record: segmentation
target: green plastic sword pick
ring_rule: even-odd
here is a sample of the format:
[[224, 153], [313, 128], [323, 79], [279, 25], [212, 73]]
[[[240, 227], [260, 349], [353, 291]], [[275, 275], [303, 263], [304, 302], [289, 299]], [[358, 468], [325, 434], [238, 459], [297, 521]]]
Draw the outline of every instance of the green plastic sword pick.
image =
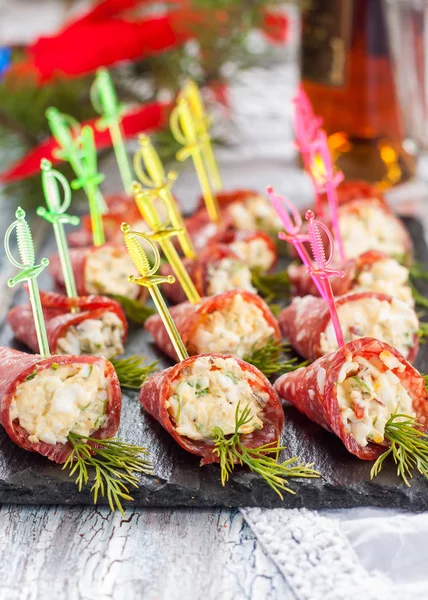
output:
[[75, 180], [71, 182], [71, 187], [74, 189], [84, 188], [88, 196], [94, 245], [99, 246], [105, 243], [105, 239], [102, 216], [97, 198], [98, 187], [104, 178], [104, 174], [98, 173], [97, 166], [97, 155], [95, 146], [93, 129], [88, 124], [82, 128], [80, 136], [81, 140], [82, 154], [81, 160], [82, 164], [81, 175]]
[[[131, 231], [130, 225], [122, 222], [121, 229], [124, 235], [125, 244], [137, 270], [141, 277], [129, 276], [129, 280], [147, 288], [150, 294], [167, 331], [179, 359], [181, 362], [189, 357], [187, 351], [171, 316], [158, 286], [163, 283], [174, 283], [175, 279], [172, 275], [166, 277], [156, 274], [160, 265], [160, 255], [157, 247], [153, 240], [146, 234], [138, 232]], [[152, 267], [143, 248], [137, 238], [141, 238], [149, 244], [153, 251], [155, 260]]]
[[[81, 126], [79, 122], [69, 115], [62, 113], [54, 107], [49, 107], [46, 111], [47, 120], [52, 133], [60, 147], [53, 152], [54, 156], [66, 161], [70, 164], [77, 178], [79, 179], [84, 177], [84, 167], [81, 154], [85, 151], [82, 149]], [[101, 213], [105, 213], [108, 209], [101, 191], [97, 187], [96, 194], [97, 200]], [[92, 192], [88, 187], [84, 186], [84, 190], [88, 198]]]
[[[37, 278], [44, 269], [49, 265], [49, 260], [44, 257], [38, 265], [35, 264], [35, 252], [33, 240], [29, 225], [25, 218], [25, 211], [19, 206], [15, 213], [16, 219], [9, 227], [6, 232], [4, 242], [6, 255], [10, 262], [21, 271], [18, 275], [8, 280], [8, 286], [12, 288], [17, 284], [26, 281], [28, 282], [30, 303], [32, 308], [40, 355], [44, 357], [50, 356], [50, 353], [47, 336], [43, 312], [41, 304]], [[13, 257], [10, 247], [10, 236], [15, 229], [16, 231], [18, 250], [20, 257], [20, 262]]]
[[124, 142], [121, 121], [121, 115], [123, 111], [123, 106], [119, 103], [113, 83], [109, 73], [107, 69], [102, 68], [97, 71], [95, 80], [91, 88], [90, 94], [93, 107], [101, 116], [96, 125], [97, 129], [102, 130], [109, 129], [112, 142], [122, 181], [125, 191], [128, 195], [132, 195], [132, 184], [133, 178]]
[[194, 259], [196, 256], [192, 241], [186, 229], [179, 209], [176, 201], [171, 191], [172, 186], [177, 177], [177, 172], [171, 171], [166, 176], [164, 168], [159, 156], [150, 139], [150, 137], [142, 133], [138, 137], [140, 148], [134, 156], [134, 169], [137, 176], [143, 184], [151, 189], [144, 191], [149, 195], [152, 202], [159, 198], [163, 201], [170, 217], [171, 223], [174, 228], [184, 230], [177, 236], [184, 254], [189, 258]]
[[[79, 225], [80, 219], [76, 216], [71, 216], [65, 213], [71, 202], [71, 191], [67, 180], [61, 173], [56, 170], [52, 169], [52, 163], [46, 159], [41, 160], [42, 185], [45, 199], [48, 208], [41, 206], [37, 208], [37, 214], [52, 224], [64, 278], [66, 290], [69, 297], [77, 297], [77, 293], [73, 270], [70, 259], [68, 246], [63, 224]], [[64, 200], [61, 199], [60, 190], [60, 185], [64, 193]]]

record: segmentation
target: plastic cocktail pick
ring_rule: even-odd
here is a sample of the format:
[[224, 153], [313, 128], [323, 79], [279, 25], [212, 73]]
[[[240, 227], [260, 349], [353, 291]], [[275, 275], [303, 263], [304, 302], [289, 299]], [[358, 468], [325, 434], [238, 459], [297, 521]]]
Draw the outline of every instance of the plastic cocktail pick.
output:
[[209, 131], [212, 121], [211, 117], [207, 116], [205, 109], [203, 100], [199, 89], [197, 85], [194, 81], [188, 81], [184, 86], [179, 94], [179, 98], [185, 98], [189, 101], [190, 107], [195, 118], [197, 133], [201, 141], [203, 154], [206, 166], [209, 172], [214, 189], [218, 191], [222, 189], [222, 183], [218, 166], [212, 147]]
[[134, 156], [134, 169], [137, 176], [144, 185], [151, 189], [144, 192], [153, 203], [160, 197], [168, 212], [172, 226], [178, 230], [182, 230], [177, 236], [184, 254], [189, 258], [195, 258], [196, 256], [192, 241], [186, 229], [179, 209], [176, 201], [171, 191], [172, 186], [177, 177], [177, 173], [171, 170], [166, 177], [164, 168], [159, 156], [148, 135], [142, 134], [138, 136], [140, 148]]
[[94, 246], [99, 246], [105, 243], [105, 238], [101, 211], [97, 197], [99, 185], [104, 179], [104, 175], [99, 173], [97, 169], [97, 154], [94, 139], [94, 134], [93, 129], [87, 125], [82, 128], [80, 136], [82, 149], [81, 166], [81, 175], [76, 180], [72, 181], [71, 186], [74, 189], [84, 188], [88, 197]]
[[[82, 162], [81, 131], [81, 126], [79, 122], [69, 115], [62, 113], [54, 107], [49, 107], [46, 112], [47, 120], [52, 133], [60, 147], [53, 152], [54, 156], [69, 162], [77, 178], [82, 178], [84, 175], [84, 167]], [[99, 188], [97, 188], [96, 194], [99, 210], [103, 213], [107, 212], [107, 206]], [[89, 198], [91, 191], [84, 185], [85, 192]]]
[[324, 130], [319, 130], [314, 138], [309, 145], [310, 167], [310, 171], [317, 194], [321, 194], [325, 193], [327, 196], [334, 235], [337, 245], [339, 256], [341, 260], [345, 259], [342, 237], [340, 232], [338, 210], [338, 204], [336, 188], [344, 178], [343, 173], [339, 171], [335, 173], [332, 157], [328, 145], [327, 136]]
[[172, 242], [171, 237], [179, 235], [181, 231], [172, 227], [168, 227], [166, 223], [163, 223], [153, 203], [151, 195], [152, 190], [145, 191], [139, 183], [134, 182], [133, 187], [134, 194], [137, 205], [143, 217], [152, 230], [150, 237], [154, 240], [158, 242], [165, 256], [172, 268], [184, 291], [189, 301], [194, 304], [199, 304], [201, 299], [199, 294]]
[[170, 127], [174, 138], [184, 147], [175, 155], [179, 161], [183, 161], [190, 157], [192, 157], [202, 191], [205, 203], [210, 219], [215, 222], [220, 222], [220, 213], [216, 197], [212, 193], [209, 179], [203, 158], [203, 143], [198, 134], [195, 119], [190, 106], [188, 98], [181, 98], [177, 100], [177, 105], [172, 111], [170, 117]]
[[[282, 232], [278, 232], [278, 238], [293, 244], [300, 258], [308, 270], [312, 267], [311, 259], [304, 245], [305, 242], [309, 242], [309, 236], [301, 233], [302, 224], [302, 220], [299, 212], [289, 199], [276, 194], [271, 186], [267, 190], [270, 200], [281, 220], [286, 233]], [[321, 297], [324, 297], [324, 288], [322, 284], [316, 277], [311, 275], [314, 283]]]
[[[334, 276], [342, 278], [345, 272], [328, 268], [332, 261], [334, 253], [334, 243], [333, 238], [328, 228], [321, 222], [316, 220], [313, 212], [309, 210], [304, 214], [309, 223], [308, 233], [311, 247], [316, 267], [311, 267], [307, 270], [312, 276], [318, 279], [322, 282], [324, 289], [324, 300], [327, 302], [336, 337], [339, 348], [345, 344], [338, 316], [337, 309], [329, 278]], [[330, 248], [330, 255], [326, 260], [325, 250], [322, 237], [322, 231], [327, 237]]]
[[102, 68], [97, 71], [95, 80], [91, 88], [90, 94], [93, 107], [102, 117], [97, 122], [96, 127], [100, 130], [109, 129], [110, 134], [124, 189], [127, 194], [131, 195], [133, 178], [125, 146], [124, 141], [121, 123], [121, 115], [123, 111], [123, 106], [119, 103], [113, 83], [109, 73], [107, 69]]
[[[167, 331], [178, 357], [181, 362], [188, 357], [188, 353], [179, 334], [160, 291], [158, 285], [164, 283], [174, 283], [175, 279], [172, 275], [165, 277], [156, 274], [160, 265], [160, 256], [156, 245], [148, 235], [140, 232], [131, 231], [130, 225], [122, 222], [121, 229], [124, 235], [125, 244], [137, 270], [141, 277], [129, 276], [130, 281], [147, 288], [150, 294]], [[153, 251], [155, 259], [153, 266], [151, 266], [147, 256], [138, 238], [145, 240], [150, 246]]]
[[[30, 303], [32, 308], [33, 315], [40, 355], [44, 357], [50, 356], [50, 352], [37, 280], [40, 273], [49, 265], [49, 260], [44, 257], [38, 265], [35, 264], [35, 252], [33, 240], [30, 228], [25, 218], [25, 211], [20, 207], [15, 211], [16, 219], [9, 227], [6, 232], [4, 242], [6, 254], [10, 262], [21, 271], [18, 275], [8, 280], [8, 286], [13, 288], [16, 284], [26, 281], [28, 282]], [[10, 236], [14, 230], [16, 230], [17, 242], [20, 261], [16, 260], [12, 254], [10, 247]]]
[[[64, 278], [66, 290], [69, 297], [77, 297], [77, 293], [74, 275], [70, 259], [68, 246], [63, 224], [79, 225], [80, 219], [76, 216], [72, 216], [65, 214], [71, 203], [71, 192], [67, 179], [60, 173], [52, 168], [52, 163], [46, 159], [42, 159], [41, 163], [42, 183], [43, 190], [46, 202], [48, 208], [41, 206], [37, 208], [37, 214], [52, 224]], [[61, 186], [65, 198], [61, 199], [60, 188]]]

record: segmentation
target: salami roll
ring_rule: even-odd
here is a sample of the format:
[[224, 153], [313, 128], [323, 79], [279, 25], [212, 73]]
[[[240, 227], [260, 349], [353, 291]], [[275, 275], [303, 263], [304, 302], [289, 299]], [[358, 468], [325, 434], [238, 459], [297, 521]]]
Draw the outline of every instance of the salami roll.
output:
[[[287, 269], [287, 273], [290, 281], [292, 296], [304, 296], [308, 295], [319, 296], [318, 290], [307, 270], [306, 266], [302, 264], [291, 263]], [[352, 288], [357, 269], [356, 262], [353, 258], [342, 263], [336, 263], [333, 267], [344, 271], [344, 275], [342, 278], [338, 277], [331, 277], [330, 282], [334, 296], [340, 296], [349, 292]]]
[[42, 455], [59, 464], [65, 463], [73, 448], [67, 439], [70, 432], [99, 439], [109, 438], [115, 435], [119, 427], [121, 407], [121, 394], [119, 382], [114, 369], [110, 362], [101, 357], [77, 356], [52, 356], [45, 358], [4, 347], [0, 351], [0, 422], [13, 442], [22, 448]]
[[[99, 295], [121, 295], [132, 299], [136, 299], [146, 295], [142, 287], [128, 281], [128, 276], [132, 274], [136, 275], [135, 267], [124, 245], [111, 243], [100, 246], [92, 246], [84, 248], [74, 248], [69, 251], [75, 279], [78, 296]], [[61, 291], [65, 291], [65, 284], [59, 256], [55, 253], [50, 260], [50, 271], [56, 285]]]
[[[182, 260], [200, 296], [212, 296], [236, 289], [252, 292], [256, 291], [251, 282], [251, 272], [248, 266], [243, 264], [235, 253], [226, 245], [217, 244], [210, 246], [199, 254], [199, 258], [192, 260], [186, 258]], [[171, 302], [177, 304], [186, 300], [186, 296], [178, 279], [172, 284], [164, 284], [163, 291]], [[173, 270], [169, 264], [163, 264], [159, 272], [166, 276], [173, 274]]]
[[386, 206], [389, 206], [383, 194], [376, 189], [376, 187], [364, 181], [354, 180], [352, 181], [344, 181], [337, 187], [337, 198], [339, 204], [345, 204], [354, 200], [367, 199], [376, 199]]
[[270, 271], [275, 267], [278, 257], [277, 249], [276, 245], [270, 236], [261, 231], [242, 231], [228, 229], [216, 235], [208, 242], [215, 245], [219, 243], [227, 245], [236, 254], [243, 264], [248, 265], [250, 269], [255, 269], [264, 273]]
[[[203, 298], [200, 304], [194, 305], [189, 302], [185, 302], [171, 308], [170, 312], [182, 340], [189, 354], [217, 353], [228, 354], [241, 358], [264, 346], [269, 339], [274, 338], [280, 340], [281, 336], [277, 321], [266, 303], [257, 295], [243, 291], [235, 290], [211, 297]], [[179, 360], [168, 334], [159, 315], [153, 315], [145, 322], [145, 328], [153, 337], [157, 346], [174, 360]]]
[[[226, 231], [232, 227], [232, 221], [228, 216], [222, 213], [222, 217], [220, 223], [215, 223], [211, 221], [205, 208], [202, 208], [190, 217], [184, 219], [185, 226], [193, 243], [195, 250], [199, 251], [204, 249], [211, 241], [213, 237]], [[178, 249], [179, 247], [178, 242], [176, 244]]]
[[225, 355], [211, 354], [193, 356], [168, 369], [151, 376], [142, 387], [139, 398], [141, 403], [148, 413], [157, 420], [179, 445], [189, 452], [202, 457], [201, 465], [219, 462], [218, 456], [213, 450], [212, 434], [215, 427], [220, 427], [226, 436], [235, 432], [235, 416], [238, 404], [242, 410], [248, 407], [253, 418], [240, 432], [242, 445], [251, 448], [277, 441], [281, 434], [284, 422], [284, 414], [278, 397], [270, 383], [259, 370], [240, 359]]
[[385, 451], [384, 431], [386, 422], [395, 413], [409, 415], [417, 418], [424, 432], [427, 428], [428, 418], [428, 400], [423, 377], [400, 354], [396, 349], [381, 341], [370, 338], [362, 338], [348, 343], [337, 351], [320, 358], [309, 366], [283, 375], [276, 381], [274, 386], [281, 399], [288, 401], [309, 418], [340, 438], [349, 452], [365, 460], [374, 460]]
[[[245, 189], [236, 189], [238, 190], [222, 191], [217, 193], [216, 198], [223, 217], [230, 220], [230, 225], [235, 229], [249, 231], [262, 231], [272, 234], [277, 232], [282, 229], [282, 224], [275, 210], [268, 199], [253, 190]], [[199, 208], [204, 209], [204, 201], [202, 196], [199, 200]]]
[[[101, 296], [91, 296], [72, 298], [51, 292], [40, 292], [40, 296], [45, 322], [50, 350], [55, 354], [100, 355], [110, 359], [123, 352], [127, 334], [127, 321], [122, 308], [119, 303], [114, 300]], [[14, 333], [15, 338], [24, 343], [36, 353], [39, 349], [31, 305], [21, 305], [12, 308], [8, 315], [7, 321]], [[78, 312], [70, 312], [72, 308], [77, 308]]]
[[[401, 301], [386, 295], [370, 292], [363, 292], [345, 295], [335, 301], [345, 342], [364, 337], [374, 337], [392, 345], [408, 360], [413, 361], [418, 351], [418, 340], [419, 320], [413, 308]], [[300, 355], [312, 361], [337, 349], [337, 343], [327, 304], [322, 298], [311, 296], [295, 298], [289, 306], [282, 310], [278, 318], [281, 331], [283, 335]]]

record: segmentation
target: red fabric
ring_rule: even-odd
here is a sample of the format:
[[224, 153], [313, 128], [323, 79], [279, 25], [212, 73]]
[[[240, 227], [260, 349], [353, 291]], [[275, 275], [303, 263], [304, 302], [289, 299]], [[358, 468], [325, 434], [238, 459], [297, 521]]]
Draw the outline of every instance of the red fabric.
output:
[[[67, 329], [89, 319], [98, 319], [108, 312], [116, 314], [122, 322], [124, 330], [123, 341], [125, 343], [128, 329], [126, 318], [123, 310], [119, 303], [112, 299], [102, 296], [91, 296], [72, 298], [52, 292], [45, 292], [41, 291], [40, 295], [48, 338], [49, 345], [51, 352], [56, 352], [58, 339], [64, 336]], [[21, 305], [12, 308], [8, 315], [7, 321], [14, 333], [16, 339], [20, 340], [35, 352], [39, 350], [31, 305]], [[70, 312], [71, 308], [79, 308], [80, 312], [74, 313]]]
[[[308, 296], [302, 299], [296, 299], [289, 306], [282, 310], [278, 318], [279, 323], [282, 334], [290, 343], [293, 348], [303, 357], [312, 361], [322, 356], [321, 345], [321, 335], [326, 329], [330, 321], [328, 306], [322, 298], [312, 296]], [[391, 303], [393, 299], [388, 295], [371, 292], [359, 292], [340, 297], [336, 301], [337, 308], [345, 304], [358, 301], [362, 299], [373, 298]], [[410, 361], [415, 360], [419, 347], [419, 337], [415, 334], [412, 347], [407, 358]]]
[[[279, 340], [281, 336], [278, 323], [268, 306], [258, 295], [245, 291], [235, 290], [211, 297], [203, 298], [200, 304], [194, 305], [187, 301], [170, 308], [170, 312], [181, 338], [189, 354], [194, 355], [197, 351], [190, 345], [189, 340], [200, 325], [204, 322], [206, 315], [216, 311], [223, 310], [231, 303], [236, 295], [242, 296], [246, 303], [255, 305], [261, 310], [266, 321], [273, 328], [275, 332], [274, 336]], [[153, 315], [146, 320], [145, 328], [153, 337], [157, 346], [170, 357], [177, 361], [178, 358], [168, 334], [159, 315]]]
[[[143, 105], [140, 105], [129, 110], [123, 117], [122, 122], [123, 131], [125, 139], [134, 137], [141, 132], [155, 130], [161, 128], [167, 121], [171, 105], [163, 103], [154, 102]], [[52, 136], [39, 144], [0, 175], [0, 183], [8, 183], [27, 178], [40, 172], [40, 163], [42, 158], [48, 159], [54, 164], [61, 162], [54, 154], [54, 150], [59, 149], [56, 141]], [[89, 124], [94, 130], [95, 143], [98, 150], [111, 147], [112, 144], [109, 130], [99, 131], [95, 128], [95, 124], [99, 117], [84, 122], [82, 125]]]
[[265, 242], [266, 251], [270, 251], [274, 258], [270, 266], [265, 270], [270, 271], [276, 266], [278, 258], [277, 248], [275, 243], [269, 235], [262, 231], [252, 231], [225, 229], [209, 239], [208, 243], [211, 245], [224, 244], [229, 246], [236, 242], [244, 242], [248, 243], [256, 239], [261, 239]]
[[[193, 259], [184, 258], [183, 263], [200, 296], [207, 296], [208, 281], [207, 276], [208, 270], [208, 266], [220, 261], [224, 258], [229, 258], [234, 259], [239, 262], [239, 260], [235, 253], [226, 245], [219, 245], [207, 247], [205, 251], [201, 252], [199, 258]], [[177, 278], [173, 284], [163, 284], [163, 292], [172, 303], [176, 304], [186, 301], [186, 294]], [[168, 264], [161, 265], [160, 273], [165, 276], [174, 274], [172, 267]]]
[[372, 443], [364, 447], [359, 445], [344, 424], [338, 402], [336, 384], [341, 368], [349, 356], [360, 356], [369, 360], [373, 357], [378, 357], [382, 351], [387, 350], [396, 357], [405, 367], [404, 373], [394, 368], [394, 372], [406, 389], [413, 401], [413, 408], [422, 425], [422, 429], [426, 432], [428, 420], [428, 399], [424, 381], [418, 371], [404, 359], [397, 350], [378, 340], [371, 338], [361, 338], [347, 344], [336, 352], [322, 357], [309, 366], [283, 375], [275, 382], [274, 387], [280, 397], [294, 405], [298, 410], [329, 431], [333, 432], [342, 440], [348, 451], [365, 460], [374, 460], [385, 450], [384, 446]]
[[[293, 296], [304, 296], [308, 295], [319, 296], [318, 290], [307, 270], [306, 265], [292, 263], [287, 269], [287, 273], [289, 277], [291, 285], [291, 292]], [[335, 277], [329, 278], [334, 296], [340, 296], [349, 292], [352, 287], [356, 273], [356, 262], [353, 258], [341, 263], [336, 263], [333, 267], [344, 271], [344, 277]]]
[[106, 411], [108, 418], [107, 424], [90, 435], [98, 439], [104, 439], [114, 436], [117, 432], [119, 426], [122, 400], [119, 382], [115, 371], [111, 363], [102, 357], [82, 356], [52, 356], [48, 358], [42, 358], [37, 355], [31, 355], [8, 348], [2, 347], [0, 351], [0, 422], [13, 442], [22, 448], [26, 450], [38, 453], [57, 463], [63, 464], [71, 453], [72, 447], [70, 443], [53, 445], [42, 442], [34, 443], [29, 441], [27, 432], [16, 421], [11, 421], [10, 414], [11, 405], [17, 386], [24, 381], [35, 369], [39, 372], [50, 368], [53, 363], [60, 365], [67, 365], [71, 364], [82, 365], [86, 364], [99, 365], [103, 368], [108, 382]]
[[[219, 462], [217, 454], [213, 453], [213, 444], [209, 442], [192, 440], [177, 433], [169, 415], [166, 403], [169, 397], [172, 383], [181, 376], [182, 372], [193, 364], [198, 357], [194, 356], [187, 359], [170, 368], [151, 376], [142, 387], [139, 397], [141, 403], [148, 413], [156, 419], [174, 439], [179, 445], [189, 452], [202, 457], [201, 465]], [[284, 422], [284, 414], [278, 397], [270, 383], [262, 373], [253, 366], [239, 359], [235, 359], [243, 370], [253, 373], [255, 377], [250, 384], [253, 389], [267, 393], [269, 397], [263, 412], [262, 419], [264, 424], [262, 428], [250, 434], [241, 436], [241, 442], [247, 447], [251, 448], [276, 441], [280, 437]], [[227, 355], [211, 354], [212, 358], [227, 358]]]

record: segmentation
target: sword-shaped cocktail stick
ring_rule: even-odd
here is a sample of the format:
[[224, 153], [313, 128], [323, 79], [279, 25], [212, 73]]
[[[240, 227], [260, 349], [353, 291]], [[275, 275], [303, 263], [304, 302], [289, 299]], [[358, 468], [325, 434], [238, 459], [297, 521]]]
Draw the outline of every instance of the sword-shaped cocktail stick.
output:
[[[12, 288], [19, 283], [26, 281], [28, 282], [29, 296], [32, 309], [35, 327], [39, 348], [39, 352], [41, 356], [46, 357], [50, 356], [50, 353], [43, 312], [41, 304], [37, 278], [44, 269], [49, 265], [49, 260], [44, 257], [38, 265], [35, 264], [35, 252], [33, 240], [29, 225], [25, 218], [25, 211], [19, 206], [15, 213], [16, 219], [9, 227], [6, 232], [4, 242], [6, 255], [10, 262], [21, 271], [18, 275], [8, 280], [8, 286]], [[18, 249], [20, 261], [16, 260], [12, 254], [10, 247], [10, 237], [14, 229], [16, 232]]]

